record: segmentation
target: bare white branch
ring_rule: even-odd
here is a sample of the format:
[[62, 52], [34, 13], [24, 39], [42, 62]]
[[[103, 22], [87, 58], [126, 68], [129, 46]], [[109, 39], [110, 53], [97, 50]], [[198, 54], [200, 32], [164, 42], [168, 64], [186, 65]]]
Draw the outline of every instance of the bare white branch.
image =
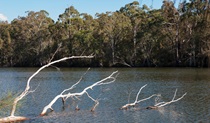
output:
[[[112, 74], [105, 78], [87, 87], [82, 91], [78, 93], [70, 93], [70, 92], [66, 94], [63, 94], [63, 92], [55, 97], [47, 106], [45, 106], [40, 115], [42, 115], [42, 116], [46, 114], [48, 109], [52, 108], [53, 104], [60, 98], [64, 99], [65, 100], [69, 98], [70, 97], [76, 97], [84, 95], [82, 94], [87, 94], [88, 97], [95, 102], [95, 104], [93, 108], [92, 107], [92, 112], [99, 103], [98, 101], [93, 98], [88, 94], [87, 90], [92, 89], [97, 86], [102, 85], [113, 83], [115, 81], [118, 74], [118, 71], [116, 71], [112, 73]], [[71, 87], [72, 89], [72, 86], [68, 89], [64, 89], [66, 90], [70, 90]], [[75, 84], [73, 85], [74, 87], [75, 85]]]
[[87, 96], [92, 100], [96, 103], [95, 104], [91, 110], [92, 111], [94, 111], [97, 106], [99, 105], [99, 101], [94, 99], [95, 98], [91, 97], [86, 91]]
[[156, 106], [166, 103], [164, 102], [160, 102], [154, 105], [155, 106]]
[[17, 97], [15, 99], [13, 103], [12, 111], [11, 112], [10, 116], [14, 117], [14, 115], [16, 108], [17, 104], [21, 99], [27, 95], [32, 92], [33, 92], [35, 91], [30, 91], [30, 83], [33, 77], [34, 77], [42, 70], [47, 67], [49, 67], [49, 66], [59, 62], [71, 59], [75, 59], [88, 58], [93, 58], [93, 56], [72, 56], [70, 57], [65, 57], [61, 59], [51, 62], [45, 65], [40, 68], [31, 76], [29, 78], [27, 82], [25, 90]]
[[70, 90], [71, 90], [77, 86], [75, 85], [78, 85], [81, 81], [83, 78], [87, 73], [90, 69], [89, 67], [87, 70], [83, 75], [84, 76], [81, 76], [78, 82], [73, 85], [69, 88], [62, 91], [61, 94], [62, 94]]
[[62, 43], [60, 43], [59, 45], [58, 43], [58, 48], [56, 50], [53, 54], [49, 61], [47, 62], [50, 63], [52, 61], [55, 55], [60, 49], [62, 45]]
[[[147, 100], [155, 96], [157, 96], [157, 97], [159, 101], [160, 94], [154, 94], [146, 98], [139, 100], [138, 99], [139, 95], [141, 91], [146, 85], [145, 85], [141, 87], [136, 96], [136, 98], [134, 102], [132, 103], [125, 104], [125, 105], [120, 108], [121, 109], [127, 109], [132, 106], [134, 106], [139, 103], [143, 101]], [[165, 106], [174, 102], [176, 102], [182, 99], [187, 93], [183, 94], [180, 98], [176, 99], [174, 98], [176, 98], [177, 90], [178, 89], [176, 89], [173, 97], [171, 101], [167, 102], [160, 102], [156, 104], [153, 106], [149, 106], [145, 109], [157, 109], [157, 108]], [[157, 102], [157, 99], [156, 100]]]
[[180, 98], [176, 99], [175, 100], [176, 97], [177, 89], [176, 89], [173, 97], [171, 101], [167, 102], [162, 101], [164, 102], [160, 102], [156, 104], [153, 106], [148, 106], [147, 109], [156, 109], [167, 105], [178, 101], [182, 99], [187, 93], [183, 94]]
[[177, 91], [177, 88], [176, 90], [173, 97], [171, 101], [167, 102], [162, 102], [155, 105], [157, 107], [161, 107], [165, 106], [174, 102], [176, 102], [182, 99], [187, 93], [183, 94], [180, 98], [176, 99], [175, 99]]
[[139, 89], [139, 90], [136, 96], [136, 98], [134, 102], [132, 103], [125, 104], [125, 105], [120, 108], [121, 109], [127, 109], [129, 107], [134, 106], [139, 103], [143, 101], [147, 100], [155, 96], [156, 96], [158, 95], [154, 94], [152, 96], [139, 100], [138, 99], [140, 93], [143, 88], [147, 86], [147, 84], [143, 86]]
[[148, 85], [146, 84], [143, 86], [142, 86], [137, 94], [136, 98], [135, 103], [137, 103], [138, 97], [142, 89], [146, 86]]
[[146, 98], [140, 100], [135, 103], [139, 103], [149, 99], [155, 96], [157, 96], [157, 94], [154, 94]]

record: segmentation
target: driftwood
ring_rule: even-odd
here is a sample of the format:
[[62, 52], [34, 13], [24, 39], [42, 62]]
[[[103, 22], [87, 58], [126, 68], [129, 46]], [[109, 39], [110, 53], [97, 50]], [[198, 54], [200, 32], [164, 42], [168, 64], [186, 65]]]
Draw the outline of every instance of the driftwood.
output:
[[142, 89], [146, 86], [147, 86], [147, 84], [143, 86], [142, 86], [138, 92], [136, 96], [136, 98], [134, 102], [132, 103], [125, 104], [125, 105], [120, 108], [121, 109], [128, 109], [129, 107], [133, 107], [137, 104], [141, 102], [149, 99], [155, 96], [157, 96], [157, 94], [154, 94], [146, 98], [139, 100], [138, 99], [140, 93]]
[[[134, 102], [132, 103], [125, 104], [125, 105], [120, 108], [121, 109], [128, 109], [129, 107], [133, 107], [137, 104], [141, 102], [149, 99], [155, 96], [158, 97], [161, 95], [159, 94], [154, 94], [146, 98], [139, 100], [138, 101], [138, 97], [142, 89], [146, 86], [148, 85], [146, 84], [147, 85], [142, 86], [136, 96], [136, 98]], [[154, 105], [155, 106], [149, 106], [145, 108], [148, 109], [155, 109], [166, 106], [167, 105], [178, 101], [182, 99], [187, 93], [183, 94], [180, 98], [175, 99], [177, 91], [177, 88], [176, 90], [173, 97], [171, 101], [165, 102], [160, 102]]]
[[[69, 91], [75, 87], [76, 85], [80, 83], [80, 80], [69, 88], [67, 89], [66, 89], [58, 95], [46, 106], [44, 108], [40, 115], [42, 116], [46, 114], [48, 109], [51, 109], [49, 110], [53, 111], [53, 108], [52, 107], [55, 102], [60, 98], [62, 98], [63, 104], [68, 98], [73, 97], [78, 98], [78, 97], [83, 95], [86, 94], [91, 100], [95, 102], [95, 104], [91, 110], [92, 111], [94, 111], [97, 106], [99, 103], [99, 101], [94, 99], [95, 98], [91, 97], [87, 91], [88, 90], [93, 90], [93, 86], [94, 87], [101, 85], [109, 84], [114, 82], [115, 81], [118, 74], [118, 71], [113, 72], [110, 76], [109, 76], [91, 85], [87, 87], [82, 91], [77, 93], [72, 93], [68, 92], [67, 94], [63, 94], [68, 91]], [[78, 107], [75, 109], [79, 109]]]
[[16, 122], [21, 121], [28, 120], [28, 118], [20, 116], [7, 116], [9, 117], [2, 118], [0, 119], [0, 123], [11, 122]]
[[76, 59], [89, 58], [93, 58], [93, 56], [73, 56], [69, 57], [65, 57], [61, 59], [51, 62], [45, 65], [40, 68], [31, 76], [29, 78], [27, 81], [26, 87], [24, 91], [17, 97], [14, 99], [13, 106], [11, 111], [10, 116], [4, 118], [0, 118], [0, 122], [11, 122], [16, 121], [25, 120], [28, 118], [20, 116], [16, 116], [14, 115], [16, 110], [17, 103], [30, 93], [34, 92], [36, 90], [30, 90], [30, 83], [33, 77], [35, 77], [39, 72], [45, 68], [46, 68], [56, 63], [67, 60], [72, 59]]
[[155, 109], [166, 106], [167, 105], [178, 101], [182, 99], [187, 93], [185, 93], [180, 97], [176, 99], [175, 99], [177, 91], [177, 89], [176, 89], [173, 97], [171, 101], [166, 102], [162, 101], [164, 102], [160, 102], [158, 103], [153, 106], [149, 106], [145, 109]]

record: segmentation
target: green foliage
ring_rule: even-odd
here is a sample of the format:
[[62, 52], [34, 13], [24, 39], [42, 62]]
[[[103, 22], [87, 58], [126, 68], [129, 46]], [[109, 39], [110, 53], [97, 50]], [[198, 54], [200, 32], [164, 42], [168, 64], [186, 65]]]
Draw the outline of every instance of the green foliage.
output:
[[[18, 94], [15, 94], [10, 91], [7, 92], [7, 93], [0, 98], [0, 115], [3, 116], [1, 115], [6, 115], [10, 113], [10, 110], [12, 107], [14, 100]], [[19, 103], [17, 107], [20, 107], [21, 105], [21, 103]]]
[[5, 96], [0, 99], [0, 109], [1, 111], [4, 107], [5, 108], [9, 107], [13, 104], [14, 98], [11, 92], [8, 92]]
[[64, 12], [59, 15], [58, 21], [54, 22], [49, 16], [48, 12], [44, 10], [38, 12], [28, 11], [26, 17], [19, 17], [13, 20], [10, 24], [6, 22], [0, 22], [0, 66], [41, 66], [49, 62], [49, 60], [55, 60], [66, 56], [79, 55], [85, 55], [94, 54], [95, 58], [91, 60], [84, 60], [62, 63], [59, 65], [64, 66], [115, 66], [124, 65], [149, 67], [156, 66], [179, 66], [202, 67], [210, 67], [210, 5], [208, 1], [203, 1], [191, 0], [190, 2], [184, 1], [180, 3], [179, 8], [175, 8], [173, 1], [169, 0], [164, 0], [161, 9], [151, 9], [145, 5], [140, 7], [139, 2], [135, 1], [127, 4], [115, 12], [97, 13], [94, 18], [86, 13], [80, 13], [77, 9], [72, 6], [65, 9]]

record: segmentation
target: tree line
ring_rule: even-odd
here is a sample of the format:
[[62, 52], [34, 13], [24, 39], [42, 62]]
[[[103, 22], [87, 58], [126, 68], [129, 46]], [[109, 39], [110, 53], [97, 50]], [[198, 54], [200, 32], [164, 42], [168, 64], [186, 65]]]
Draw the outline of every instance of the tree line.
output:
[[145, 67], [210, 67], [210, 5], [208, 0], [190, 0], [189, 2], [185, 0], [179, 4], [179, 7], [175, 7], [174, 1], [168, 0], [164, 0], [160, 9], [152, 9], [146, 6], [147, 5], [140, 6], [138, 1], [126, 4], [125, 6], [114, 12], [96, 13], [94, 17], [86, 13], [80, 13], [73, 5], [65, 9], [64, 13], [60, 14], [56, 22], [50, 17], [48, 12], [44, 10], [37, 12], [31, 11], [27, 11], [27, 16], [14, 19], [11, 23], [0, 21], [0, 67], [27, 67], [42, 66], [53, 60], [59, 59], [63, 57], [70, 56], [88, 55], [93, 54], [95, 59], [77, 60], [69, 62], [59, 63], [58, 66], [75, 66], [110, 67], [114, 66]]

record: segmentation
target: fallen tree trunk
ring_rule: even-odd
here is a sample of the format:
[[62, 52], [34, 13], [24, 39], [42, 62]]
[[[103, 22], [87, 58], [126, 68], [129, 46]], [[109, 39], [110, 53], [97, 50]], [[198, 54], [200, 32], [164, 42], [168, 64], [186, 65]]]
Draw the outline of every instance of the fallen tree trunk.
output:
[[9, 117], [5, 117], [0, 119], [0, 123], [11, 122], [15, 122], [27, 120], [29, 119], [27, 117], [17, 116], [7, 116]]
[[66, 99], [67, 100], [69, 97], [73, 97], [78, 98], [78, 97], [83, 95], [86, 94], [91, 100], [95, 102], [95, 104], [91, 110], [92, 111], [94, 111], [96, 107], [99, 103], [98, 100], [96, 100], [88, 94], [87, 90], [91, 89], [92, 90], [94, 89], [92, 88], [96, 86], [103, 85], [113, 83], [116, 79], [118, 71], [113, 72], [110, 76], [109, 76], [91, 85], [87, 87], [82, 91], [78, 93], [71, 93], [69, 92], [66, 94], [63, 93], [66, 92], [70, 90], [76, 86], [78, 83], [79, 85], [80, 80], [75, 84], [69, 88], [64, 90], [61, 94], [57, 95], [47, 106], [46, 105], [40, 115], [42, 116], [46, 114], [48, 109], [52, 110], [53, 112], [53, 108], [52, 107], [55, 102], [60, 98], [62, 98], [62, 100], [64, 103]]
[[31, 76], [29, 78], [27, 81], [26, 87], [24, 91], [17, 97], [14, 100], [12, 109], [9, 117], [1, 118], [0, 117], [0, 121], [9, 122], [18, 121], [16, 120], [20, 121], [18, 120], [23, 120], [27, 119], [27, 118], [19, 116], [16, 116], [14, 115], [16, 110], [17, 103], [30, 93], [34, 92], [36, 90], [30, 90], [30, 83], [33, 77], [35, 77], [39, 72], [45, 68], [46, 68], [56, 63], [60, 63], [59, 62], [71, 59], [75, 59], [88, 58], [93, 58], [93, 56], [72, 56], [70, 57], [65, 57], [61, 59], [51, 62], [45, 65], [40, 68]]

